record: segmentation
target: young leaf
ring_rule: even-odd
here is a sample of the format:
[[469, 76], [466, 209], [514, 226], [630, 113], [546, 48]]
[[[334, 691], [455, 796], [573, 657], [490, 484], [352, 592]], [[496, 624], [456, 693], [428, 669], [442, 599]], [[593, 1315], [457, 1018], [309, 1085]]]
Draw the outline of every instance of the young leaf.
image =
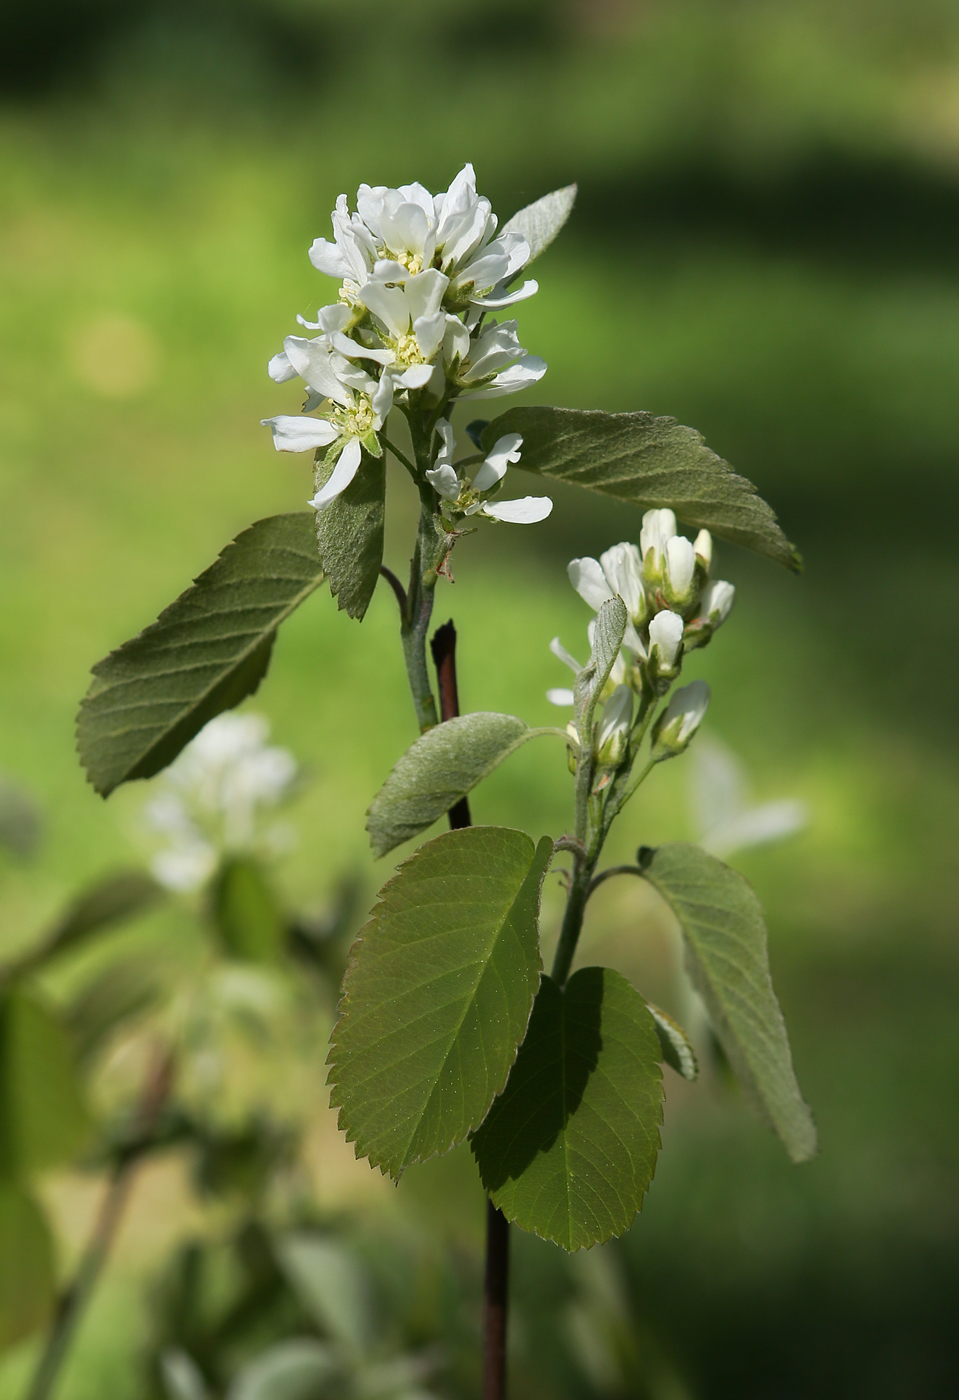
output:
[[122, 782], [151, 776], [166, 766], [211, 718], [253, 694], [266, 672], [278, 625], [322, 582], [324, 575], [317, 556], [312, 513], [302, 512], [262, 519], [238, 536], [203, 574], [147, 629], [92, 668], [94, 679], [78, 714], [78, 749], [89, 780], [104, 797]]
[[596, 617], [593, 645], [589, 662], [577, 678], [575, 690], [577, 727], [581, 736], [591, 733], [592, 714], [621, 648], [627, 621], [627, 612], [621, 598], [615, 597], [607, 600], [601, 607]]
[[300, 1231], [280, 1237], [276, 1242], [277, 1258], [294, 1291], [322, 1330], [350, 1350], [360, 1354], [368, 1349], [375, 1330], [367, 1282], [356, 1255], [340, 1240], [314, 1232]]
[[276, 1342], [241, 1368], [233, 1380], [227, 1393], [228, 1400], [313, 1400], [327, 1392], [331, 1380], [337, 1373], [340, 1363], [330, 1347], [312, 1337], [302, 1337]]
[[[359, 621], [364, 617], [377, 582], [383, 554], [386, 486], [385, 457], [377, 460], [364, 451], [359, 470], [346, 490], [316, 515], [316, 534], [319, 556], [333, 595], [338, 598], [338, 607]], [[315, 477], [317, 489], [325, 483], [332, 471], [333, 463], [322, 460], [317, 464]]]
[[698, 1074], [698, 1065], [693, 1048], [685, 1032], [668, 1014], [652, 1003], [647, 1002], [647, 1006], [653, 1018], [657, 1035], [660, 1042], [664, 1062], [689, 1081], [695, 1080]]
[[227, 952], [239, 959], [264, 963], [276, 962], [285, 942], [286, 926], [272, 890], [261, 867], [249, 858], [236, 857], [223, 862], [212, 887], [211, 896], [214, 920]]
[[565, 224], [572, 210], [577, 192], [576, 183], [547, 194], [515, 213], [500, 232], [500, 237], [508, 233], [517, 234], [526, 239], [530, 249], [529, 263], [540, 255], [554, 240]]
[[685, 940], [687, 968], [708, 1009], [720, 1043], [749, 1098], [782, 1139], [793, 1162], [802, 1162], [816, 1153], [816, 1129], [795, 1077], [785, 1025], [769, 972], [766, 930], [759, 902], [746, 879], [697, 847], [684, 843], [670, 843], [645, 856], [644, 875], [664, 897], [681, 925]]
[[624, 1233], [639, 1210], [655, 1169], [662, 1119], [661, 1050], [652, 1016], [642, 998], [621, 975], [609, 969], [590, 967], [576, 972], [563, 989], [544, 976], [527, 1032], [506, 1086], [471, 1142], [485, 1188], [506, 1218], [572, 1252]]
[[445, 833], [421, 847], [384, 886], [379, 902], [354, 946], [329, 1055], [332, 1106], [340, 1108], [339, 1124], [360, 1155], [397, 1178], [408, 1165], [448, 1151], [482, 1122], [496, 1094], [502, 1089], [526, 1029], [542, 963], [537, 942], [540, 889], [552, 852], [552, 841], [545, 836], [536, 848], [525, 833], [503, 828], [477, 826]]
[[7, 1348], [43, 1324], [52, 1310], [56, 1291], [56, 1277], [53, 1242], [47, 1221], [33, 1198], [16, 1183], [0, 1181], [0, 1345], [0, 1350]]
[[612, 414], [597, 410], [580, 410], [544, 407], [516, 407], [505, 412], [488, 425], [482, 436], [482, 450], [489, 451], [498, 437], [515, 431], [523, 436], [522, 468], [554, 479], [584, 486], [645, 508], [670, 507], [684, 521], [767, 556], [798, 572], [802, 559], [783, 533], [772, 510], [752, 485], [706, 446], [700, 433], [671, 419], [642, 412]]
[[90, 1126], [70, 1055], [68, 1036], [46, 1006], [32, 995], [13, 986], [0, 997], [0, 1177], [15, 1178], [66, 1160], [81, 1146]]
[[422, 734], [398, 762], [368, 809], [366, 826], [375, 855], [381, 856], [423, 831], [459, 801], [508, 756], [533, 735], [524, 721], [515, 717], [491, 712], [479, 712], [451, 719]]

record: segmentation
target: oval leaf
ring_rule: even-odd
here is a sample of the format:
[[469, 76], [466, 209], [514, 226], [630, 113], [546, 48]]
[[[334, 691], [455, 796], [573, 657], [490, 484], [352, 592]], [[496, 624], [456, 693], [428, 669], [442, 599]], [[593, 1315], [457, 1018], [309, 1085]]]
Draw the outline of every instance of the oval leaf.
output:
[[596, 617], [591, 655], [588, 664], [577, 676], [574, 690], [576, 709], [577, 727], [581, 735], [590, 735], [593, 712], [620, 651], [628, 618], [626, 607], [618, 596], [603, 603]]
[[77, 737], [81, 760], [95, 789], [105, 797], [122, 782], [151, 776], [167, 766], [210, 719], [253, 694], [267, 670], [277, 628], [322, 581], [324, 576], [317, 554], [312, 513], [302, 512], [262, 519], [241, 534], [151, 626], [93, 667], [93, 682], [78, 714]]
[[769, 973], [766, 927], [757, 897], [745, 878], [696, 846], [672, 842], [643, 857], [644, 877], [659, 890], [674, 912], [684, 934], [688, 972], [706, 1004], [721, 1045], [750, 1100], [782, 1139], [793, 1161], [802, 1162], [815, 1154], [816, 1134], [812, 1116], [796, 1081], [785, 1024]]
[[72, 1156], [88, 1135], [89, 1122], [71, 1059], [67, 1034], [42, 1002], [17, 988], [10, 988], [0, 1000], [0, 1175], [12, 1179], [46, 1167], [56, 1165]]
[[237, 958], [249, 961], [269, 963], [277, 961], [283, 948], [286, 932], [286, 925], [272, 889], [261, 866], [252, 858], [239, 856], [223, 861], [210, 891], [215, 925], [227, 952]]
[[491, 712], [479, 712], [451, 719], [425, 732], [399, 760], [368, 810], [366, 827], [376, 856], [381, 856], [423, 831], [461, 799], [532, 734], [525, 722], [515, 717]]
[[482, 450], [489, 451], [497, 438], [512, 431], [523, 435], [522, 469], [592, 489], [645, 508], [672, 508], [682, 520], [769, 557], [798, 572], [802, 558], [784, 535], [770, 506], [757, 494], [755, 487], [707, 447], [700, 433], [671, 419], [642, 412], [612, 414], [597, 410], [580, 410], [543, 407], [519, 407], [508, 410], [489, 424], [482, 434]]
[[[378, 580], [383, 557], [386, 489], [385, 457], [376, 460], [364, 450], [360, 468], [348, 487], [316, 515], [315, 528], [319, 556], [333, 595], [338, 598], [338, 607], [359, 621], [364, 617]], [[324, 485], [332, 471], [338, 452], [330, 459], [322, 459], [317, 464], [314, 481], [317, 489]]]
[[0, 1351], [20, 1340], [45, 1322], [53, 1307], [56, 1289], [56, 1279], [53, 1243], [46, 1219], [32, 1197], [14, 1183], [0, 1181], [0, 1347]]
[[540, 888], [554, 848], [546, 836], [536, 848], [527, 834], [503, 828], [478, 826], [444, 833], [419, 849], [383, 888], [380, 900], [354, 946], [329, 1055], [332, 1105], [340, 1108], [339, 1124], [360, 1155], [396, 1177], [410, 1164], [450, 1150], [481, 1123], [495, 1095], [502, 1089], [527, 1026], [541, 967], [537, 936]]
[[276, 1343], [247, 1364], [237, 1373], [228, 1390], [228, 1400], [314, 1400], [325, 1391], [331, 1379], [339, 1369], [339, 1362], [330, 1347], [312, 1337], [291, 1338]]
[[653, 1174], [659, 1147], [663, 1097], [660, 1047], [653, 1019], [642, 997], [614, 970], [593, 967], [579, 970], [562, 989], [547, 976], [542, 981], [526, 1036], [505, 1089], [471, 1142], [483, 1182], [493, 1201], [510, 1221], [573, 1252], [624, 1233], [638, 1212]]
[[555, 239], [569, 218], [577, 195], [577, 187], [575, 183], [549, 193], [520, 210], [506, 223], [499, 235], [516, 234], [526, 239], [531, 250], [527, 265], [540, 255]]

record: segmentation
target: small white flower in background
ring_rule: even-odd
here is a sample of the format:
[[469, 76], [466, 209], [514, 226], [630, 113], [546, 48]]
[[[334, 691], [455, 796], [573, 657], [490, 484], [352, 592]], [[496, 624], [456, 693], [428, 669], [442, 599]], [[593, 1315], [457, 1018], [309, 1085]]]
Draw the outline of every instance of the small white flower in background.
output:
[[261, 832], [259, 820], [262, 811], [276, 806], [287, 797], [298, 775], [297, 763], [287, 750], [267, 744], [269, 723], [259, 715], [227, 713], [212, 719], [162, 775], [162, 789], [147, 805], [143, 815], [153, 830], [167, 838], [169, 844], [153, 858], [152, 869], [157, 879], [169, 888], [186, 891], [198, 888], [215, 871], [221, 852], [254, 848], [260, 841], [278, 837], [276, 830]]
[[710, 701], [710, 688], [705, 681], [697, 680], [674, 691], [666, 708], [655, 722], [652, 737], [654, 757], [667, 758], [677, 755], [685, 749], [702, 722]]
[[706, 735], [696, 744], [690, 776], [690, 808], [693, 830], [700, 845], [711, 854], [724, 858], [739, 850], [784, 839], [802, 830], [808, 823], [808, 808], [798, 799], [783, 799], [757, 805], [750, 804], [745, 769], [736, 755], [712, 735]]
[[499, 438], [470, 481], [460, 477], [452, 463], [455, 443], [451, 426], [447, 419], [439, 419], [436, 429], [442, 443], [435, 460], [436, 464], [426, 472], [426, 477], [442, 499], [459, 514], [465, 517], [479, 514], [510, 523], [535, 523], [546, 518], [552, 510], [552, 500], [547, 497], [526, 497], [510, 501], [486, 500], [487, 493], [497, 489], [505, 476], [509, 465], [521, 461], [522, 435], [512, 433]]

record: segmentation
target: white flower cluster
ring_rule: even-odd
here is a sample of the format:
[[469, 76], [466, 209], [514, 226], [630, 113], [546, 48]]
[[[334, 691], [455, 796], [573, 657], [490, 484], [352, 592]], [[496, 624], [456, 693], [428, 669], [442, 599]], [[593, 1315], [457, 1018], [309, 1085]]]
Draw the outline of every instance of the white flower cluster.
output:
[[519, 462], [523, 437], [515, 433], [504, 435], [497, 440], [470, 480], [460, 476], [452, 461], [456, 445], [449, 420], [440, 419], [436, 428], [441, 444], [432, 469], [427, 470], [426, 476], [440, 497], [442, 510], [451, 515], [468, 517], [479, 513], [494, 519], [516, 523], [535, 523], [544, 519], [550, 514], [553, 504], [551, 498], [530, 496], [509, 501], [496, 501], [487, 499], [500, 485], [510, 464]]
[[151, 867], [157, 880], [166, 887], [183, 892], [199, 888], [213, 873], [223, 851], [252, 849], [260, 838], [277, 837], [278, 832], [259, 832], [260, 810], [277, 806], [289, 793], [298, 775], [297, 763], [287, 750], [267, 744], [269, 724], [261, 715], [224, 713], [209, 721], [162, 776], [163, 790], [148, 803], [144, 815], [150, 828], [166, 837], [169, 845], [155, 855]]
[[[583, 599], [597, 611], [612, 597], [619, 596], [628, 610], [624, 641], [603, 693], [608, 700], [597, 732], [604, 762], [617, 763], [616, 746], [625, 747], [625, 736], [632, 721], [632, 694], [663, 695], [679, 673], [684, 652], [706, 644], [731, 611], [736, 589], [726, 581], [709, 581], [713, 544], [708, 530], [701, 530], [693, 543], [677, 533], [675, 513], [667, 508], [647, 511], [643, 518], [639, 546], [626, 542], [610, 547], [598, 560], [588, 557], [575, 559], [567, 566], [571, 583]], [[698, 680], [676, 692], [656, 728], [654, 740], [678, 752], [686, 746], [701, 721], [709, 702], [709, 687]], [[549, 646], [554, 655], [578, 674], [582, 667], [556, 637]], [[572, 705], [574, 696], [572, 689], [556, 688], [546, 692], [552, 704]], [[595, 622], [588, 624], [590, 647], [594, 641]]]
[[419, 183], [398, 187], [360, 185], [354, 214], [341, 194], [332, 216], [334, 240], [316, 239], [309, 252], [315, 268], [341, 281], [337, 302], [320, 309], [315, 322], [300, 321], [315, 337], [288, 336], [268, 370], [277, 383], [299, 376], [307, 385], [306, 415], [328, 401], [320, 416], [280, 416], [262, 421], [272, 428], [275, 448], [284, 451], [328, 450], [333, 470], [310, 503], [320, 511], [349, 485], [359, 468], [362, 448], [377, 458], [383, 454], [379, 434], [394, 403], [420, 392], [437, 404], [468, 398], [489, 398], [514, 392], [540, 380], [547, 365], [520, 346], [516, 321], [498, 322], [486, 314], [526, 298], [539, 289], [533, 280], [512, 291], [509, 286], [531, 257], [527, 240], [508, 231], [496, 236], [497, 220], [487, 199], [477, 195], [472, 165], [465, 165], [445, 193], [434, 196]]

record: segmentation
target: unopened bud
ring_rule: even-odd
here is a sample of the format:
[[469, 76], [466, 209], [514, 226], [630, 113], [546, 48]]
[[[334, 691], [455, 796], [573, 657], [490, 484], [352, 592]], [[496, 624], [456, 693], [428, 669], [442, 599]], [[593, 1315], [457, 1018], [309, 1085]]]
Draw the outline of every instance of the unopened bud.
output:
[[695, 539], [693, 547], [697, 563], [701, 564], [707, 575], [712, 561], [712, 538], [710, 532], [702, 528]]
[[705, 681], [697, 680], [674, 692], [666, 708], [656, 720], [652, 734], [653, 758], [658, 761], [678, 755], [685, 749], [700, 725], [710, 703], [710, 688]]
[[727, 581], [719, 580], [710, 585], [703, 597], [701, 605], [701, 614], [710, 624], [714, 629], [724, 622], [732, 608], [735, 597], [735, 587]]
[[605, 705], [594, 735], [594, 753], [598, 764], [603, 767], [614, 768], [619, 766], [625, 756], [632, 722], [633, 698], [631, 689], [626, 685], [618, 685]]
[[695, 555], [693, 545], [683, 536], [675, 535], [666, 542], [664, 576], [664, 593], [666, 600], [672, 607], [683, 608], [693, 602], [694, 592]]
[[654, 509], [644, 513], [640, 536], [640, 551], [643, 562], [643, 574], [647, 583], [654, 586], [660, 582], [662, 577], [667, 542], [676, 535], [676, 514], [670, 509]]
[[657, 614], [649, 624], [650, 652], [650, 669], [656, 678], [675, 673], [682, 646], [684, 625], [682, 617], [677, 613], [665, 610]]

